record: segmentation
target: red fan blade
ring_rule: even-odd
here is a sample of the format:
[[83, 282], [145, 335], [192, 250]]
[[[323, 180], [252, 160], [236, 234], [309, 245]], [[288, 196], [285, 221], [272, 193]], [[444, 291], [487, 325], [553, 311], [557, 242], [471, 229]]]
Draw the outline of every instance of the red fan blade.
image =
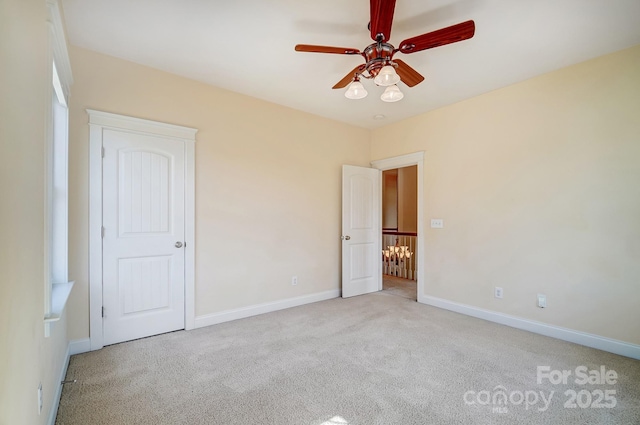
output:
[[436, 47], [461, 41], [473, 37], [475, 30], [475, 22], [471, 20], [435, 31], [411, 38], [403, 41], [400, 45], [399, 51], [406, 54], [412, 53]]
[[295, 46], [295, 50], [301, 52], [329, 53], [336, 54], [345, 54], [349, 55], [360, 54], [360, 52], [358, 49], [339, 47], [321, 46], [311, 45], [299, 44]]
[[377, 35], [382, 33], [382, 41], [388, 41], [390, 38], [392, 24], [396, 0], [370, 0], [370, 30], [371, 38], [375, 41], [377, 41]]
[[336, 89], [338, 89], [346, 87], [354, 78], [356, 74], [356, 73], [360, 74], [363, 70], [364, 71], [365, 66], [364, 64], [356, 67], [350, 72], [342, 79], [331, 88]]
[[394, 62], [398, 65], [396, 69], [397, 74], [400, 76], [402, 82], [406, 84], [407, 86], [412, 87], [420, 83], [424, 80], [424, 77], [414, 69], [404, 62], [398, 59], [395, 59]]

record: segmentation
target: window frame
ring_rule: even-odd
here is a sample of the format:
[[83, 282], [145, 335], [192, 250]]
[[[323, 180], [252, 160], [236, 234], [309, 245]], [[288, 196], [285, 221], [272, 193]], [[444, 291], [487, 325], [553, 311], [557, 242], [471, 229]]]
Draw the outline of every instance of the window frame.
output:
[[47, 10], [48, 42], [46, 56], [48, 68], [47, 98], [51, 99], [46, 105], [45, 138], [45, 188], [44, 211], [44, 333], [46, 338], [50, 336], [52, 324], [60, 319], [74, 283], [68, 281], [68, 131], [69, 124], [68, 103], [70, 88], [73, 80], [62, 18], [57, 0], [46, 0]]

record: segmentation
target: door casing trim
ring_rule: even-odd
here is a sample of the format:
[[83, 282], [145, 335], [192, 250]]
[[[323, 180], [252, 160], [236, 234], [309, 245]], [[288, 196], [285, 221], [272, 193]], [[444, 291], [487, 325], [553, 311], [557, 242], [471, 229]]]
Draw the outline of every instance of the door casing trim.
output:
[[[424, 237], [425, 233], [424, 222], [424, 151], [419, 151], [414, 153], [388, 158], [372, 161], [371, 166], [382, 171], [410, 166], [417, 165], [417, 231], [418, 235], [417, 240], [417, 248], [418, 252], [416, 265], [418, 269], [417, 274], [417, 302], [422, 303], [426, 303], [426, 299], [424, 293], [424, 278], [425, 274], [424, 265], [424, 258], [425, 253], [424, 248]], [[381, 256], [378, 256], [378, 275], [382, 277], [382, 261]], [[382, 205], [380, 205], [379, 210], [382, 216]], [[382, 278], [380, 281], [380, 290], [382, 290]], [[378, 223], [382, 223], [382, 218], [381, 216]], [[382, 227], [378, 233], [382, 234]], [[382, 173], [380, 173], [380, 179], [382, 179]], [[382, 203], [382, 197], [380, 197], [380, 203]], [[380, 186], [382, 191], [382, 180]]]
[[195, 329], [195, 137], [197, 129], [158, 122], [94, 110], [86, 109], [89, 116], [89, 210], [89, 300], [90, 350], [97, 350], [103, 348], [102, 289], [103, 260], [102, 243], [102, 213], [103, 207], [102, 200], [103, 176], [102, 163], [103, 129], [110, 129], [137, 134], [144, 134], [158, 136], [166, 139], [181, 140], [185, 147], [185, 312], [185, 330]]

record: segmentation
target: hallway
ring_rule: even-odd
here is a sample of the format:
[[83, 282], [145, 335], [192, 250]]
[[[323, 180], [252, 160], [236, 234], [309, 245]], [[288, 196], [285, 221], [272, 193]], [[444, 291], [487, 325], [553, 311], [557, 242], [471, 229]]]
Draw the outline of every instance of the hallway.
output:
[[402, 297], [417, 301], [417, 281], [402, 278], [388, 275], [383, 275], [383, 291], [388, 294]]

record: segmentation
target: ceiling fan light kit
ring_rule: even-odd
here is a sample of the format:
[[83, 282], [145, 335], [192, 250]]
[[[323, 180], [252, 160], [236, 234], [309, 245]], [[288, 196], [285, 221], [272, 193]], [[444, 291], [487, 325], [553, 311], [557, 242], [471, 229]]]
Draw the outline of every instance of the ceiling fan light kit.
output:
[[385, 102], [391, 103], [392, 102], [396, 102], [400, 100], [404, 97], [404, 95], [395, 84], [387, 87], [381, 96], [381, 100]]
[[475, 33], [475, 24], [472, 20], [404, 40], [399, 44], [401, 48], [396, 48], [389, 43], [396, 0], [370, 0], [370, 35], [374, 42], [365, 48], [362, 52], [357, 49], [351, 48], [309, 45], [299, 44], [294, 47], [296, 51], [305, 52], [359, 55], [365, 59], [365, 64], [357, 66], [332, 88], [339, 89], [349, 86], [344, 95], [350, 99], [360, 99], [366, 97], [367, 93], [359, 78], [373, 79], [376, 85], [387, 87], [381, 97], [384, 102], [395, 102], [400, 100], [405, 96], [396, 85], [401, 81], [409, 87], [413, 87], [423, 81], [424, 77], [414, 69], [401, 60], [393, 60], [393, 56], [397, 53], [409, 54], [445, 45], [472, 38]]
[[361, 99], [367, 96], [368, 93], [362, 84], [357, 80], [351, 83], [345, 93], [345, 97], [349, 99]]
[[374, 79], [375, 84], [379, 86], [391, 86], [397, 84], [401, 79], [399, 75], [396, 72], [395, 68], [388, 64], [381, 68], [378, 74]]

